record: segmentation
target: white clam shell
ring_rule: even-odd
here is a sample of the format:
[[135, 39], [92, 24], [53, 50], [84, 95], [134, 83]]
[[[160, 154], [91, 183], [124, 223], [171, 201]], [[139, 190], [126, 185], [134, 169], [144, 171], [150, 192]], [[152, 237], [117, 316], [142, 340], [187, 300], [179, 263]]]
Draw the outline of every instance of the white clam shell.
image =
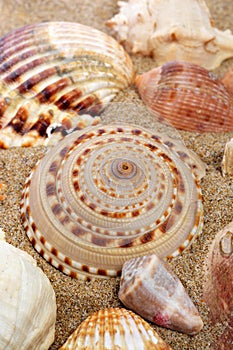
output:
[[29, 254], [9, 244], [3, 240], [3, 233], [0, 229], [0, 317], [0, 349], [9, 350], [47, 350], [54, 341], [56, 314], [56, 303], [55, 294], [49, 280], [39, 267], [37, 267], [35, 261]]
[[222, 31], [214, 27], [213, 22], [208, 8], [204, 0], [187, 0], [181, 4], [180, 0], [130, 0], [127, 2], [119, 1], [118, 4], [121, 10], [111, 20], [107, 21], [107, 25], [112, 28], [117, 40], [124, 45], [127, 50], [135, 54], [139, 53], [144, 55], [151, 56], [155, 59], [157, 64], [161, 65], [171, 60], [177, 59], [187, 61], [198, 64], [208, 69], [213, 69], [220, 65], [222, 61], [233, 56], [233, 36], [230, 30]]
[[120, 274], [123, 263], [130, 258], [156, 252], [161, 258], [171, 258], [181, 253], [202, 230], [202, 198], [199, 182], [205, 171], [205, 167], [198, 157], [186, 149], [183, 144], [157, 132], [153, 132], [135, 125], [121, 123], [86, 128], [85, 130], [74, 132], [67, 136], [46, 154], [37, 165], [26, 182], [22, 198], [21, 210], [25, 229], [30, 240], [38, 252], [55, 267], [70, 276], [83, 278], [116, 276]]
[[153, 329], [149, 324], [140, 317], [132, 312], [122, 308], [108, 308], [110, 309], [101, 310], [91, 315], [81, 323], [74, 333], [70, 336], [66, 342], [59, 350], [131, 350], [172, 350]]
[[79, 114], [85, 114], [97, 115], [118, 92], [126, 87], [132, 82], [134, 75], [134, 69], [130, 58], [118, 42], [106, 34], [91, 27], [77, 23], [65, 22], [45, 22], [30, 25], [14, 30], [0, 39], [0, 50], [1, 54], [0, 65], [0, 147], [5, 148], [17, 146], [33, 146], [44, 144], [47, 136], [46, 130], [53, 124], [59, 125], [64, 129], [80, 128], [97, 123], [93, 118], [82, 118]]

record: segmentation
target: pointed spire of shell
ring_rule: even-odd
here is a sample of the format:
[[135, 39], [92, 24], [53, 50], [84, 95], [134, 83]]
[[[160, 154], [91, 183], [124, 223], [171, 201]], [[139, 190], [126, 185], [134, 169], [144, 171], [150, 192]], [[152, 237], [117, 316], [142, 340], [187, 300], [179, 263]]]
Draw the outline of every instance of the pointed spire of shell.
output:
[[123, 304], [146, 319], [158, 325], [185, 333], [192, 335], [197, 333], [203, 328], [203, 323], [197, 309], [186, 292], [181, 282], [178, 278], [163, 261], [154, 254], [152, 255], [135, 258], [125, 262], [123, 266], [119, 293], [119, 297]]

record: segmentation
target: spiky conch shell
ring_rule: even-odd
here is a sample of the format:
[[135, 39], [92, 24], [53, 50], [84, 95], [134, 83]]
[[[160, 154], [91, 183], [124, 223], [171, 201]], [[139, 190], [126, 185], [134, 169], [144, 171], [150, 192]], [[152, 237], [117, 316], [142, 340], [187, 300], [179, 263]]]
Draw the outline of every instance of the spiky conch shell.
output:
[[172, 350], [153, 329], [150, 325], [139, 316], [123, 308], [108, 308], [110, 309], [100, 310], [90, 316], [80, 324], [74, 333], [70, 336], [66, 342], [59, 350], [131, 350]]
[[200, 180], [205, 175], [205, 166], [200, 159], [180, 142], [158, 132], [154, 132], [133, 124], [115, 124], [101, 125], [74, 132], [63, 139], [41, 159], [26, 181], [22, 197], [21, 208], [22, 218], [27, 235], [35, 248], [44, 258], [61, 271], [73, 277], [85, 279], [113, 277], [120, 274], [123, 263], [130, 258], [155, 252], [162, 258], [173, 258], [187, 248], [202, 229], [203, 216]]
[[[22, 27], [11, 32], [0, 39], [0, 147], [5, 148], [17, 146], [35, 146], [49, 142], [47, 138], [54, 130], [61, 134], [68, 129], [79, 129], [89, 125], [95, 125], [99, 120], [98, 116], [93, 119], [90, 115], [97, 115], [118, 92], [131, 84], [134, 76], [134, 69], [130, 58], [121, 46], [112, 38], [106, 34], [91, 27], [77, 23], [67, 22], [43, 22]], [[57, 142], [57, 138], [52, 137], [49, 143]]]
[[219, 66], [224, 60], [233, 56], [233, 36], [230, 30], [222, 31], [214, 27], [213, 20], [210, 15], [209, 10], [204, 0], [187, 0], [181, 4], [180, 0], [129, 0], [128, 2], [118, 1], [120, 11], [111, 19], [106, 22], [107, 26], [111, 28], [117, 40], [125, 46], [126, 50], [134, 54], [141, 54], [151, 56], [155, 59], [157, 64], [161, 65], [169, 61], [176, 59], [187, 61], [200, 65], [210, 70]]
[[56, 300], [54, 291], [49, 280], [39, 267], [37, 267], [36, 261], [27, 253], [5, 242], [4, 237], [4, 233], [0, 228], [0, 349], [19, 350], [19, 349], [28, 350], [47, 350], [54, 341], [55, 332], [56, 310]]
[[156, 120], [183, 130], [201, 132], [225, 132], [233, 130], [233, 96], [216, 76], [204, 68], [192, 63], [181, 61], [171, 61], [142, 74], [136, 77], [136, 83], [140, 96]]

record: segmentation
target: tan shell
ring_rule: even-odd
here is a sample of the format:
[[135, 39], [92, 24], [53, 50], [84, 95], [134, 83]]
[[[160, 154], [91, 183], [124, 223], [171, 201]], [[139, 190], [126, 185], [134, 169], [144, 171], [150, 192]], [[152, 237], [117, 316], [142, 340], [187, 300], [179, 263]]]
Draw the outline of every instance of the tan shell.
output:
[[[0, 39], [1, 60], [0, 65], [0, 147], [5, 148], [17, 146], [33, 146], [44, 144], [49, 133], [48, 128], [59, 132], [59, 137], [68, 129], [80, 128], [97, 123], [99, 119], [95, 120], [90, 115], [97, 115], [116, 94], [131, 83], [134, 75], [133, 65], [129, 57], [122, 47], [111, 37], [93, 28], [78, 23], [62, 22], [45, 22], [30, 25], [14, 30]], [[85, 116], [79, 116], [85, 112]], [[53, 142], [57, 142], [56, 136]]]
[[37, 267], [36, 262], [29, 254], [5, 242], [4, 237], [4, 232], [0, 229], [0, 328], [0, 349], [9, 350], [48, 350], [54, 340], [55, 332], [56, 310], [56, 303], [55, 294], [49, 280], [39, 267]]
[[110, 309], [100, 310], [90, 316], [80, 324], [74, 333], [70, 336], [66, 342], [59, 350], [140, 350], [173, 350], [170, 346], [165, 343], [149, 324], [140, 317], [132, 312], [122, 308], [108, 308]]
[[195, 64], [182, 61], [172, 61], [136, 77], [136, 82], [140, 96], [156, 119], [179, 129], [190, 131], [203, 132], [224, 132], [233, 130], [233, 95], [228, 91], [220, 80], [207, 70]]
[[226, 143], [224, 150], [224, 153], [222, 161], [222, 172], [223, 176], [228, 175], [233, 175], [233, 138]]
[[213, 69], [219, 66], [224, 60], [233, 56], [233, 36], [230, 30], [222, 31], [214, 27], [213, 20], [210, 15], [209, 10], [204, 0], [187, 0], [183, 2], [179, 0], [129, 0], [128, 2], [118, 1], [120, 12], [107, 22], [107, 26], [113, 29], [113, 32], [119, 42], [123, 44], [128, 51], [137, 54], [137, 53], [153, 57], [159, 65], [174, 59], [188, 61], [200, 65], [208, 69]]
[[231, 317], [232, 319], [233, 305], [233, 301], [232, 297], [233, 289], [233, 276], [232, 272], [233, 256], [233, 221], [217, 233], [210, 247], [209, 252], [205, 260], [205, 265], [206, 269], [204, 285], [204, 298], [209, 306], [213, 320], [216, 321], [223, 321], [227, 320]]
[[169, 267], [168, 264], [166, 264], [154, 254], [152, 255], [134, 258], [124, 263], [122, 270], [119, 293], [119, 297], [123, 304], [141, 316], [154, 323], [160, 326], [188, 334], [193, 335], [199, 332], [203, 327], [203, 323], [198, 311], [186, 292], [181, 282]]
[[130, 258], [155, 252], [161, 257], [170, 258], [182, 252], [200, 232], [202, 228], [202, 201], [199, 181], [205, 172], [205, 167], [198, 157], [186, 149], [182, 143], [173, 140], [167, 136], [153, 132], [135, 125], [129, 125], [120, 123], [87, 128], [83, 131], [77, 131], [67, 136], [45, 155], [26, 182], [22, 199], [22, 216], [27, 235], [38, 252], [53, 265], [68, 275], [88, 279], [93, 276], [102, 277], [119, 275], [124, 262]]
[[210, 247], [205, 260], [205, 265], [206, 269], [204, 275], [205, 277], [203, 285], [203, 297], [209, 308], [211, 318], [214, 323], [221, 322], [225, 327], [224, 331], [215, 342], [210, 346], [213, 348], [226, 350], [231, 349], [232, 345], [233, 306], [233, 275], [232, 271], [233, 261], [233, 221], [217, 233]]

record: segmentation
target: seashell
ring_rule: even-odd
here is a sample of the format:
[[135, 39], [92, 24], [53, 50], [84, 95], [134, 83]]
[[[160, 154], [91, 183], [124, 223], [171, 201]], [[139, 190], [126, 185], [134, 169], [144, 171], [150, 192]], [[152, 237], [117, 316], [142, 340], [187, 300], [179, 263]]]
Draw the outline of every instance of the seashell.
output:
[[70, 336], [66, 342], [60, 349], [61, 350], [111, 350], [149, 350], [173, 350], [170, 346], [166, 344], [150, 325], [139, 316], [123, 308], [108, 308], [110, 309], [100, 310], [86, 318], [78, 327], [74, 333]]
[[70, 276], [83, 278], [116, 276], [120, 274], [123, 263], [130, 258], [155, 252], [162, 258], [171, 258], [182, 252], [202, 230], [202, 202], [199, 182], [205, 171], [205, 167], [195, 154], [188, 151], [183, 144], [159, 133], [155, 133], [135, 125], [113, 124], [87, 128], [68, 135], [44, 156], [27, 180], [23, 191], [21, 209], [24, 226], [30, 240], [37, 251], [54, 266]]
[[181, 282], [178, 278], [165, 263], [154, 254], [153, 255], [134, 258], [124, 263], [122, 270], [119, 293], [119, 297], [124, 305], [148, 320], [161, 326], [192, 335], [198, 333], [203, 327], [203, 323], [197, 309], [186, 292]]
[[136, 77], [136, 83], [140, 95], [142, 99], [154, 116], [160, 121], [171, 125], [176, 128], [189, 131], [204, 132], [224, 132], [233, 130], [233, 99], [231, 95], [220, 80], [219, 80], [211, 73], [199, 66], [191, 63], [179, 61], [172, 61], [150, 71]]
[[233, 221], [217, 233], [209, 249], [208, 255], [205, 260], [205, 279], [203, 285], [203, 297], [209, 308], [211, 318], [214, 323], [221, 322], [226, 325], [224, 332], [219, 338], [217, 342], [213, 344], [212, 349], [220, 349], [227, 350], [232, 347], [233, 310], [233, 275], [232, 271], [233, 261]]
[[[45, 22], [30, 25], [14, 30], [0, 39], [0, 148], [5, 148], [17, 146], [34, 146], [44, 144], [47, 136], [46, 131], [52, 125], [61, 126], [64, 130], [83, 127], [97, 123], [100, 119], [94, 120], [90, 115], [97, 115], [118, 92], [126, 87], [132, 82], [134, 75], [134, 69], [130, 58], [121, 46], [112, 38], [106, 34], [93, 28], [78, 23], [64, 22]], [[89, 117], [80, 117], [82, 113], [90, 114]]]
[[227, 142], [225, 146], [224, 153], [222, 161], [222, 172], [223, 176], [228, 175], [233, 175], [233, 138]]
[[233, 67], [231, 67], [225, 74], [221, 80], [222, 82], [230, 93], [233, 94]]
[[208, 8], [204, 0], [188, 0], [181, 6], [180, 0], [129, 0], [128, 2], [118, 1], [120, 12], [105, 24], [112, 29], [113, 34], [121, 44], [123, 44], [126, 50], [134, 54], [140, 54], [153, 57], [159, 66], [171, 60], [182, 60], [194, 63], [204, 67], [209, 70], [218, 67], [222, 61], [233, 56], [233, 36], [230, 30], [222, 31], [214, 27], [213, 22]]
[[5, 242], [4, 237], [4, 232], [0, 228], [0, 259], [1, 263], [0, 270], [0, 349], [11, 350], [47, 350], [54, 341], [56, 314], [56, 303], [55, 294], [51, 285], [48, 279], [41, 269], [37, 267], [36, 262], [29, 254]]

